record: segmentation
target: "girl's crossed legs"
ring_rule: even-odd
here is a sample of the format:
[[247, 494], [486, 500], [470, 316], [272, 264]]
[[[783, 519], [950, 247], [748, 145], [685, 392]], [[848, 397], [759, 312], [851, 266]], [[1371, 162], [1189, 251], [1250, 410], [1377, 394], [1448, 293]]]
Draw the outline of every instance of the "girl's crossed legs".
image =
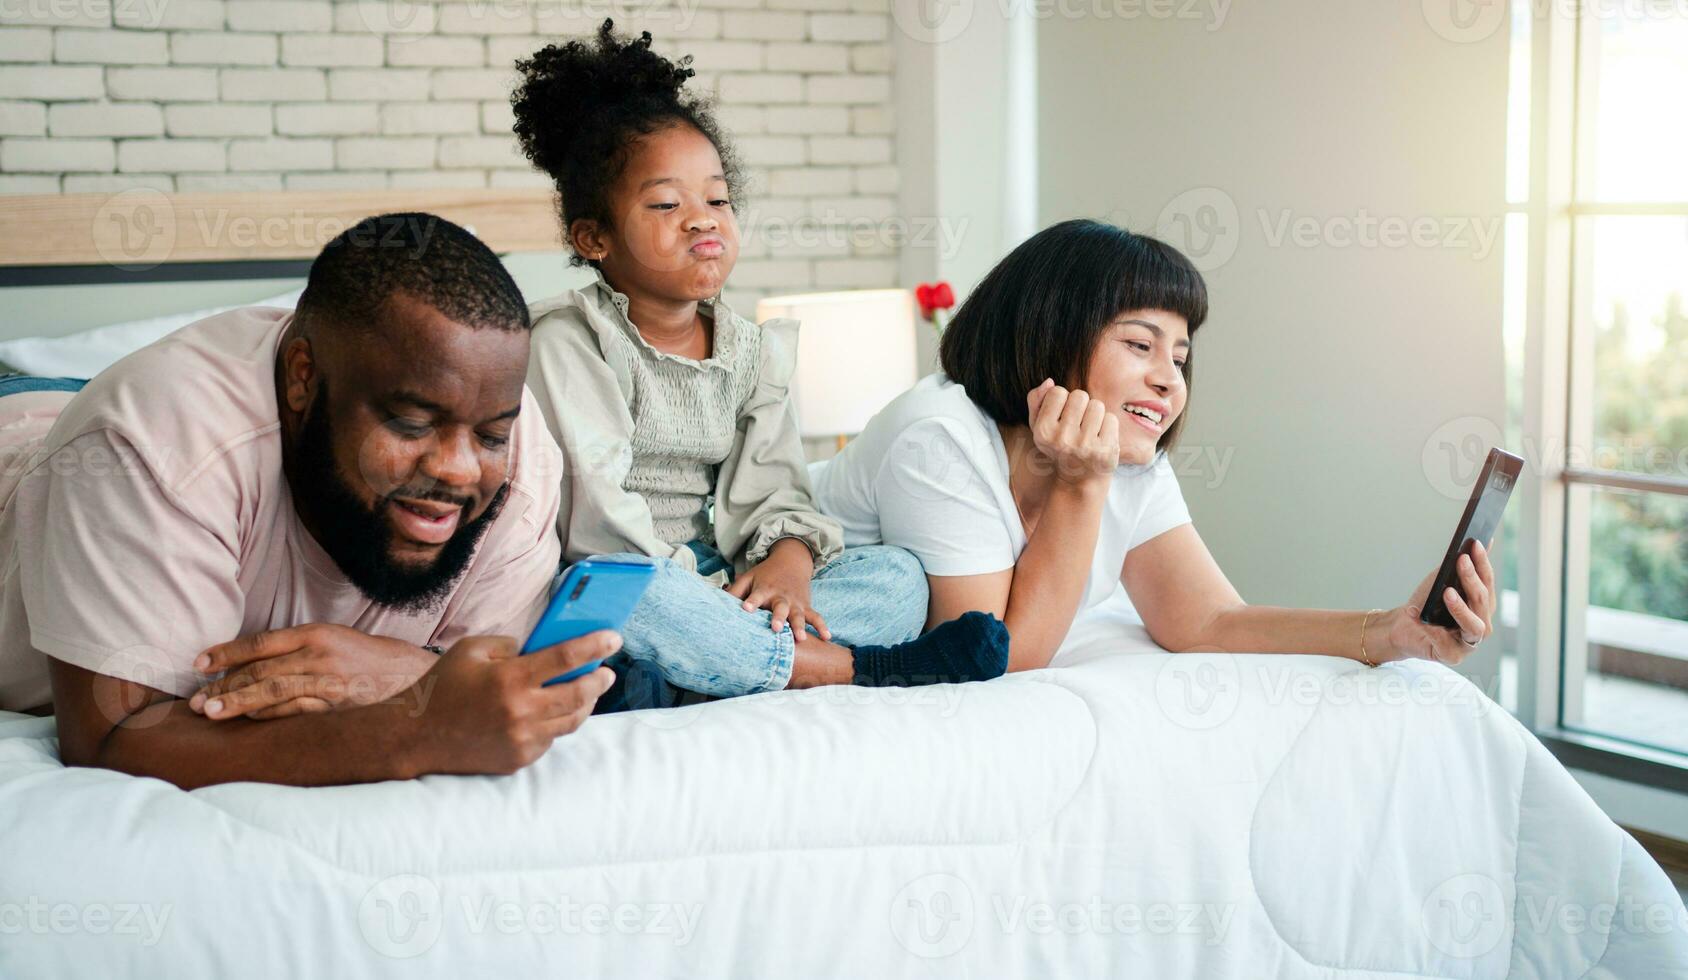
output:
[[685, 692], [724, 697], [827, 684], [898, 686], [989, 679], [1006, 668], [1007, 636], [995, 618], [975, 613], [919, 637], [928, 613], [928, 585], [920, 562], [904, 549], [885, 546], [853, 547], [815, 572], [811, 586], [812, 603], [833, 633], [830, 643], [809, 632], [800, 643], [790, 627], [773, 633], [769, 610], [746, 611], [741, 601], [704, 577], [730, 567], [714, 548], [694, 541], [690, 546], [699, 558], [697, 574], [665, 558], [613, 555], [609, 559], [654, 560], [656, 574], [623, 631], [623, 650], [609, 661], [618, 681], [599, 703], [599, 713], [677, 704]]

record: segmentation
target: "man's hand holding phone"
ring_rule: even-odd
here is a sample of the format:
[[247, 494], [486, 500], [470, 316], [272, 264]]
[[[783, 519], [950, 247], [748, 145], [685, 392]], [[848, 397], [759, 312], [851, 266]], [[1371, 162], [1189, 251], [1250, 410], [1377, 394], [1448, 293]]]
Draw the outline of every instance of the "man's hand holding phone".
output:
[[516, 640], [509, 637], [469, 637], [455, 643], [417, 683], [420, 708], [414, 720], [419, 773], [513, 773], [540, 758], [555, 739], [579, 729], [614, 679], [614, 671], [601, 665], [570, 681], [546, 685], [547, 680], [567, 675], [613, 654], [622, 646], [619, 632], [600, 630], [522, 655]]

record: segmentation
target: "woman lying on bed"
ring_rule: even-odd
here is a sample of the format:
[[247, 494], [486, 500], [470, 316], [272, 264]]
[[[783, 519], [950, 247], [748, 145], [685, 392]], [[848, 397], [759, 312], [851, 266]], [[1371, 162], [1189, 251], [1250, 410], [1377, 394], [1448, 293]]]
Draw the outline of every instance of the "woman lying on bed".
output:
[[1058, 223], [1025, 242], [991, 271], [958, 311], [941, 342], [942, 373], [929, 376], [885, 408], [815, 479], [817, 503], [844, 526], [846, 545], [898, 545], [918, 555], [929, 577], [932, 624], [978, 609], [1003, 618], [1011, 636], [1009, 671], [1045, 667], [1054, 661], [1075, 624], [1128, 596], [1152, 638], [1166, 649], [1324, 654], [1377, 663], [1415, 656], [1456, 664], [1491, 631], [1495, 591], [1493, 566], [1480, 544], [1460, 564], [1461, 596], [1450, 588], [1446, 601], [1460, 628], [1443, 630], [1417, 621], [1435, 570], [1402, 605], [1384, 612], [1311, 610], [1248, 605], [1230, 584], [1193, 527], [1166, 454], [1178, 437], [1190, 393], [1192, 336], [1207, 314], [1206, 284], [1186, 257], [1162, 242], [1089, 220]]

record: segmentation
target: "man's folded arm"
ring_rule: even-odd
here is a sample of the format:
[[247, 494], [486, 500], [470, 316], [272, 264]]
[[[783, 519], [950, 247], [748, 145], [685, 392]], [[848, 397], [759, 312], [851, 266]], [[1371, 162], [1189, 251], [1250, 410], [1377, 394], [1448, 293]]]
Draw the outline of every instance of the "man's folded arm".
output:
[[49, 658], [62, 761], [67, 765], [96, 767], [163, 779], [187, 790], [237, 780], [306, 786], [355, 783], [412, 777], [420, 773], [414, 726], [415, 705], [392, 703], [260, 722], [242, 718], [217, 723], [192, 711], [185, 700], [140, 684], [97, 673], [55, 658]]
[[411, 689], [418, 695], [364, 706], [262, 721], [240, 718], [214, 722], [192, 711], [187, 701], [157, 689], [49, 658], [62, 761], [68, 765], [97, 767], [163, 779], [185, 789], [241, 780], [304, 786], [331, 785], [409, 778], [427, 773], [510, 774], [540, 758], [556, 738], [576, 731], [613, 680], [613, 672], [603, 666], [573, 681], [546, 687], [544, 682], [620, 650], [620, 634], [602, 630], [520, 657], [514, 637], [473, 636], [456, 642]]

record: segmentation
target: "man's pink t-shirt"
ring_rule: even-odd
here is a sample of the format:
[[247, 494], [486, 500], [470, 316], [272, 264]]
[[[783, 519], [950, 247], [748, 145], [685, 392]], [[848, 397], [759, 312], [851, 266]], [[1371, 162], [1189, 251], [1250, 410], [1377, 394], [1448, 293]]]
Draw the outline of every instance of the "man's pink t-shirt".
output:
[[[561, 457], [533, 399], [526, 391], [510, 445], [509, 489], [502, 511], [486, 531], [472, 561], [442, 605], [429, 612], [405, 613], [373, 603], [355, 588], [298, 520], [282, 470], [280, 425], [273, 373], [278, 343], [292, 312], [273, 308], [245, 308], [200, 320], [125, 358], [95, 378], [65, 406], [0, 513], [0, 709], [21, 711], [50, 701], [45, 654], [96, 672], [186, 697], [206, 681], [191, 668], [200, 651], [253, 632], [310, 623], [335, 623], [421, 645], [447, 646], [468, 634], [527, 635], [540, 616], [561, 555], [556, 533]], [[28, 436], [31, 425], [10, 429]]]

